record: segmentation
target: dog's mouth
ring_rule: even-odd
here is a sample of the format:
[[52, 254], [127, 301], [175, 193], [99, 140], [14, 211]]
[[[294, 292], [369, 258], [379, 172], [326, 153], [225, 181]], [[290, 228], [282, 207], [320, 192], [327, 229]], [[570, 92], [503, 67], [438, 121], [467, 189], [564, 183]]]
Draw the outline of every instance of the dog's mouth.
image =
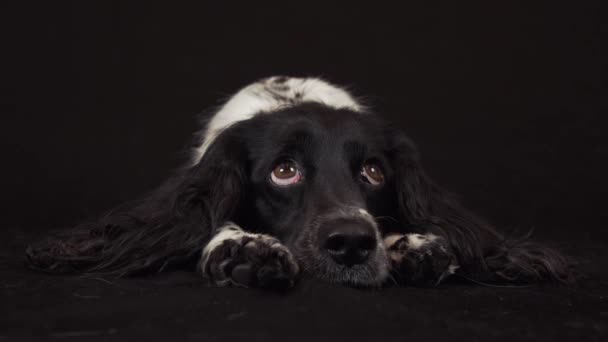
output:
[[375, 221], [364, 209], [348, 207], [318, 218], [312, 222], [309, 228], [295, 243], [292, 249], [303, 271], [313, 277], [350, 286], [361, 287], [380, 287], [388, 277], [388, 259], [386, 249]]
[[294, 253], [302, 270], [310, 276], [331, 282], [356, 287], [379, 287], [385, 282], [388, 277], [388, 260], [385, 248], [383, 247], [378, 249], [371, 255], [366, 262], [357, 264], [349, 265], [341, 264], [336, 262], [329, 256], [318, 252], [320, 251], [296, 249]]

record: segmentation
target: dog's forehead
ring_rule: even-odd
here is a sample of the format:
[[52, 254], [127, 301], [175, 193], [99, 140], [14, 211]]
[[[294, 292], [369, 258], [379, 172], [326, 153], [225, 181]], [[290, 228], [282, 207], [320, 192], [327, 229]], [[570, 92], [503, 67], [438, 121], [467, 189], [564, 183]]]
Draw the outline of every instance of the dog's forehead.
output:
[[314, 104], [310, 104], [284, 110], [271, 115], [258, 117], [257, 122], [252, 124], [254, 131], [259, 133], [254, 135], [254, 139], [262, 138], [266, 142], [277, 144], [296, 142], [313, 141], [320, 144], [331, 144], [340, 145], [345, 142], [354, 141], [359, 141], [363, 143], [370, 140], [370, 136], [377, 135], [375, 126], [370, 123], [365, 116], [370, 114], [365, 114], [344, 109], [336, 109]]
[[294, 108], [290, 108], [266, 117], [263, 129], [266, 136], [272, 139], [289, 139], [295, 134], [307, 134], [316, 139], [327, 139], [332, 140], [353, 139], [355, 138], [364, 139], [366, 135], [370, 134], [373, 129], [364, 118], [365, 114], [344, 109], [335, 109], [320, 105], [310, 104]]

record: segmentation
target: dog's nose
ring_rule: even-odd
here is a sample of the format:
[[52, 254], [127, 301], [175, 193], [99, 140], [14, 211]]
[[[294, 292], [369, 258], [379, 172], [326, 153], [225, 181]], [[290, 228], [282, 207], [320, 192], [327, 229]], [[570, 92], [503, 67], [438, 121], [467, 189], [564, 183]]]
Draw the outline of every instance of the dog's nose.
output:
[[343, 222], [334, 224], [330, 228], [322, 230], [321, 245], [334, 260], [336, 262], [350, 267], [356, 264], [364, 263], [376, 247], [377, 243], [374, 230], [370, 225], [364, 223], [354, 222]]

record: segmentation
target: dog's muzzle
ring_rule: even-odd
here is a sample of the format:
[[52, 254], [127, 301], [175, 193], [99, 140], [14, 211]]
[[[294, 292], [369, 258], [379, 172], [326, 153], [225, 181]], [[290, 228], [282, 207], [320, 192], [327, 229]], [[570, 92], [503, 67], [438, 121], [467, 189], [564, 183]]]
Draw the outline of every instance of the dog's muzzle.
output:
[[298, 260], [305, 271], [310, 274], [334, 282], [357, 286], [378, 286], [382, 284], [388, 275], [388, 259], [377, 223], [367, 211], [359, 207], [343, 206], [318, 216], [311, 222], [308, 228], [295, 242], [293, 249]]

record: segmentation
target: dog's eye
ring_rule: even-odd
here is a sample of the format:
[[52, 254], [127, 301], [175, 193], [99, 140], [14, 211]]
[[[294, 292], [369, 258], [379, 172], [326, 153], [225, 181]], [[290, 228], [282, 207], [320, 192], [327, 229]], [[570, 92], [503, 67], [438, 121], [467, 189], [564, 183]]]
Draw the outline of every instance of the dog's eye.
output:
[[280, 162], [276, 165], [271, 173], [270, 178], [273, 183], [277, 185], [284, 186], [295, 184], [302, 180], [302, 174], [297, 165], [294, 161], [289, 160]]
[[379, 165], [373, 162], [369, 162], [364, 164], [361, 170], [361, 179], [365, 182], [375, 186], [382, 185], [384, 182], [384, 175]]

